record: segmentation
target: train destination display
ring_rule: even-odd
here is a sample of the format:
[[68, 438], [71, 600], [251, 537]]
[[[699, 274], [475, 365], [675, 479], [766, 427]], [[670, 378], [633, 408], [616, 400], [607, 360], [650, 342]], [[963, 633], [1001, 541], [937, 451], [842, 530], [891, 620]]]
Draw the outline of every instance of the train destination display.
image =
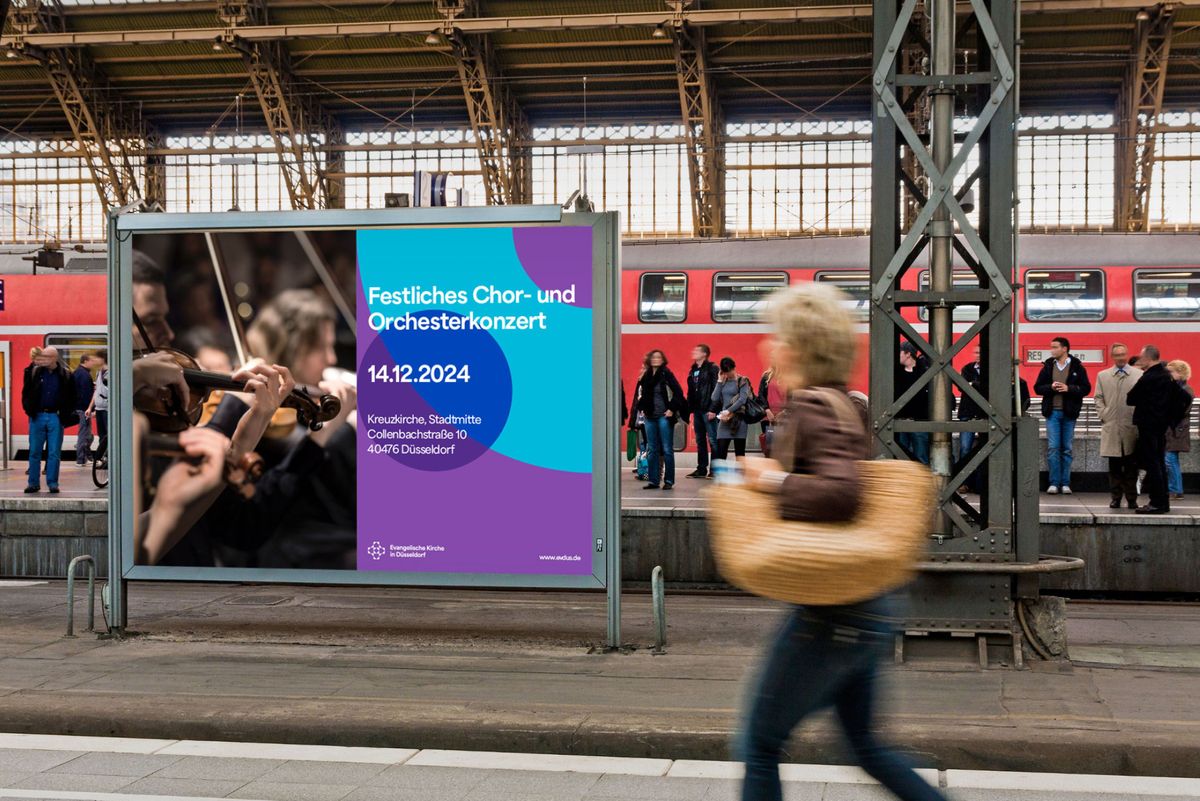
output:
[[358, 570], [453, 573], [590, 575], [593, 516], [592, 349], [593, 228], [587, 226], [378, 229], [357, 232], [358, 514]]

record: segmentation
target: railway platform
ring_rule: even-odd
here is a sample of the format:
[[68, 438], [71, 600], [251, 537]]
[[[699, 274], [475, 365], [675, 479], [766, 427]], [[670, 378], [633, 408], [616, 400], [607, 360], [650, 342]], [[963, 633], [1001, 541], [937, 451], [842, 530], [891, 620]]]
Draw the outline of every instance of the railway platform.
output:
[[[625, 593], [624, 653], [603, 653], [592, 646], [603, 641], [605, 612], [600, 594], [136, 583], [130, 589], [130, 637], [121, 641], [64, 637], [65, 594], [62, 582], [0, 582], [0, 700], [7, 732], [22, 733], [548, 753], [667, 759], [727, 760], [744, 685], [781, 607], [764, 600], [725, 593], [667, 593], [668, 639], [665, 655], [653, 655], [650, 597], [643, 593]], [[923, 658], [886, 671], [885, 734], [911, 751], [925, 766], [944, 769], [1045, 771], [1199, 777], [1200, 710], [1193, 701], [1200, 662], [1200, 610], [1189, 604], [1071, 603], [1068, 623], [1074, 663], [1033, 663], [1024, 671], [989, 669]], [[805, 727], [788, 752], [792, 762], [842, 764], [846, 757], [827, 718]]]
[[[1200, 522], [1200, 492], [1172, 503], [1172, 514], [1147, 517], [1127, 509], [1109, 510], [1107, 494], [1081, 492], [1070, 496], [1040, 496], [1042, 553], [1082, 557], [1084, 570], [1045, 576], [1042, 587], [1083, 593], [1188, 596], [1200, 594]], [[88, 552], [96, 557], [100, 573], [107, 569], [105, 543], [107, 503], [105, 491], [93, 487], [90, 469], [63, 464], [59, 495], [24, 495], [24, 464], [11, 462], [9, 471], [0, 470], [0, 577], [63, 577], [71, 557]], [[632, 582], [646, 582], [655, 566], [662, 566], [667, 581], [677, 585], [713, 585], [722, 583], [708, 544], [701, 493], [708, 482], [684, 477], [695, 468], [695, 453], [677, 453], [677, 482], [673, 491], [645, 490], [633, 474], [630, 463], [622, 461], [621, 480], [623, 578]]]

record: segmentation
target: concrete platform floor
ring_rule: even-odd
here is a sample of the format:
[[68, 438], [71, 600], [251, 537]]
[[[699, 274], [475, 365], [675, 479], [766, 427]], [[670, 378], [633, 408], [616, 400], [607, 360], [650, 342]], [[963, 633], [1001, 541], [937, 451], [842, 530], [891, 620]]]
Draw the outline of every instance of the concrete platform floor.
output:
[[[695, 801], [734, 801], [740, 794], [741, 765], [727, 762], [435, 750], [351, 748], [260, 743], [0, 734], [0, 798], [77, 799], [108, 801], [222, 798], [322, 801]], [[1097, 800], [1162, 801], [1200, 798], [1200, 779], [1013, 772], [920, 770], [921, 777], [956, 801], [1093, 801]], [[859, 768], [815, 765], [786, 765], [781, 772], [785, 798], [794, 801], [871, 801], [890, 797]]]
[[[122, 641], [64, 637], [65, 601], [62, 583], [0, 582], [0, 728], [13, 732], [577, 754], [676, 759], [727, 759], [745, 682], [781, 609], [760, 599], [724, 594], [669, 595], [669, 653], [653, 656], [649, 596], [626, 594], [624, 641], [637, 648], [627, 653], [595, 653], [604, 631], [604, 602], [598, 594], [135, 583], [130, 589], [132, 637]], [[1022, 770], [1200, 777], [1200, 608], [1184, 604], [1069, 604], [1070, 637], [1078, 663], [982, 671], [968, 662], [922, 662], [887, 671], [884, 734], [912, 751], [924, 765], [946, 769]], [[826, 716], [806, 725], [789, 750], [792, 761], [841, 764], [846, 758]]]

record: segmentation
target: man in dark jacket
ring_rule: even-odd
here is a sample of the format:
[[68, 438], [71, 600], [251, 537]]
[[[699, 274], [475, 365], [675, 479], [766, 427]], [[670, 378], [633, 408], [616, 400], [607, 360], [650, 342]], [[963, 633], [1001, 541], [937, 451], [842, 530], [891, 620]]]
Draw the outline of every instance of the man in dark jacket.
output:
[[709, 476], [710, 457], [716, 445], [717, 435], [717, 421], [708, 419], [707, 411], [718, 379], [719, 368], [709, 360], [710, 348], [705, 344], [697, 344], [692, 351], [693, 364], [688, 373], [687, 384], [687, 403], [691, 414], [697, 449], [697, 469], [688, 475], [689, 478], [705, 478]]
[[1167, 430], [1177, 424], [1187, 412], [1191, 399], [1172, 377], [1160, 358], [1159, 350], [1152, 344], [1143, 348], [1138, 364], [1143, 370], [1142, 375], [1125, 396], [1127, 404], [1134, 407], [1133, 422], [1139, 432], [1135, 452], [1140, 467], [1147, 471], [1143, 486], [1149, 497], [1149, 503], [1135, 510], [1144, 514], [1161, 514], [1169, 512], [1169, 501], [1165, 464], [1165, 438]]
[[89, 457], [92, 438], [91, 424], [86, 411], [91, 401], [94, 390], [94, 383], [91, 372], [93, 358], [91, 354], [84, 354], [80, 359], [78, 366], [72, 374], [72, 378], [75, 388], [75, 404], [79, 427], [76, 442], [76, 463], [82, 466], [87, 464]]
[[1070, 342], [1064, 337], [1056, 337], [1051, 342], [1051, 358], [1046, 360], [1035, 382], [1034, 391], [1042, 397], [1042, 412], [1047, 428], [1047, 456], [1049, 471], [1048, 494], [1072, 494], [1070, 485], [1074, 428], [1082, 408], [1083, 398], [1091, 392], [1091, 383], [1082, 362], [1070, 354]]
[[65, 425], [73, 425], [77, 419], [75, 386], [71, 376], [60, 362], [57, 348], [47, 347], [41, 351], [24, 371], [24, 384], [22, 394], [22, 406], [30, 421], [28, 481], [25, 493], [37, 493], [40, 489], [42, 449], [47, 449], [46, 476], [49, 493], [58, 494], [60, 459]]
[[[895, 399], [899, 399], [925, 372], [926, 368], [919, 358], [919, 352], [916, 347], [906, 340], [900, 345], [899, 354], [900, 365], [895, 378]], [[895, 441], [915, 460], [927, 465], [930, 463], [930, 432], [898, 432]], [[904, 407], [897, 416], [901, 419], [918, 420], [929, 420], [929, 387], [927, 383]]]

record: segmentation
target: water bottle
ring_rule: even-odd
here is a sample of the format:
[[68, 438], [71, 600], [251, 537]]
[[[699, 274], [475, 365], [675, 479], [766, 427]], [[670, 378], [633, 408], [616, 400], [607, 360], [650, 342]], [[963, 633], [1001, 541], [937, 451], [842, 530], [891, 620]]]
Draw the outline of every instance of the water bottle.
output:
[[742, 465], [737, 461], [730, 459], [718, 459], [712, 461], [712, 472], [715, 484], [740, 484], [744, 483], [744, 476]]

